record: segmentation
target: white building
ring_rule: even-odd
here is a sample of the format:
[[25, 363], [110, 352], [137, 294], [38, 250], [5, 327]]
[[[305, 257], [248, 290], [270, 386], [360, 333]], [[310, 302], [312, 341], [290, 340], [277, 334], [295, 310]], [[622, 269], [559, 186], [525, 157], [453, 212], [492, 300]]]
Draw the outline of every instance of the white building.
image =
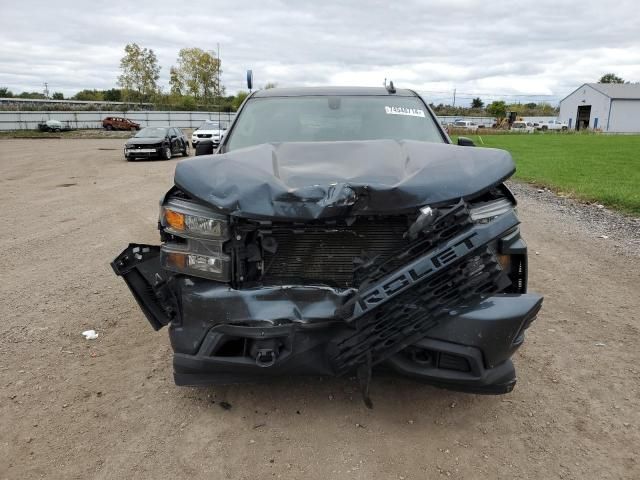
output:
[[560, 110], [559, 119], [569, 125], [569, 129], [580, 130], [586, 128], [599, 129], [605, 132], [620, 133], [640, 133], [640, 83], [628, 84], [612, 84], [586, 83], [560, 101]]

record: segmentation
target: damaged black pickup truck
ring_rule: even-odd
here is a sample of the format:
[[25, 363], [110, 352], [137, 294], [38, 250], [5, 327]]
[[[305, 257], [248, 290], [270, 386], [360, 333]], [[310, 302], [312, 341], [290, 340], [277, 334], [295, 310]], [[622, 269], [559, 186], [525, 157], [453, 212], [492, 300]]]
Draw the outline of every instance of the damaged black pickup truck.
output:
[[302, 88], [258, 90], [246, 99], [216, 154], [181, 161], [175, 168], [175, 184], [161, 200], [159, 225], [161, 246], [132, 244], [111, 263], [116, 273], [123, 277], [154, 330], [168, 325], [174, 356], [174, 379], [178, 385], [222, 384], [264, 380], [277, 375], [357, 375], [365, 392], [372, 372], [384, 369], [447, 388], [478, 393], [500, 394], [511, 391], [517, 381], [511, 358], [542, 305], [542, 297], [527, 293], [527, 248], [520, 235], [514, 197], [503, 182], [515, 172], [514, 162], [506, 151], [453, 145], [422, 98], [413, 91], [378, 88]]

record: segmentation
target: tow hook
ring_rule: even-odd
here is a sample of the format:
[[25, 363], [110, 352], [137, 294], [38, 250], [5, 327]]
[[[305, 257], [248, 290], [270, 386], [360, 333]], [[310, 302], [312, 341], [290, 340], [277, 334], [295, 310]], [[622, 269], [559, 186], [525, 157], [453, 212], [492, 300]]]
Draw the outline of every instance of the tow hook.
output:
[[272, 366], [275, 362], [277, 358], [277, 353], [272, 349], [261, 349], [257, 351], [255, 359], [257, 366], [262, 367], [268, 367]]

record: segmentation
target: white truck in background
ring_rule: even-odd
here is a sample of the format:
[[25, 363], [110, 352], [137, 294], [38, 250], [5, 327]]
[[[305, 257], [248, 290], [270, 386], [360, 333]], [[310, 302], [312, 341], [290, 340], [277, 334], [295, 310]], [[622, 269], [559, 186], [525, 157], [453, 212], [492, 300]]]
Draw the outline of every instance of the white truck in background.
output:
[[568, 125], [565, 123], [558, 120], [549, 120], [551, 121], [539, 122], [536, 128], [542, 131], [555, 130], [564, 131], [568, 130]]

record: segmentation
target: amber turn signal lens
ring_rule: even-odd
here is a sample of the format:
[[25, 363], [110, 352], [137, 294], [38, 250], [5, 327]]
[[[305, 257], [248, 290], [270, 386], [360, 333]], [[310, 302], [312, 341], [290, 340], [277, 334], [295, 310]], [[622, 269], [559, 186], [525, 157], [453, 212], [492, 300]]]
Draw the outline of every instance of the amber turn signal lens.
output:
[[511, 257], [510, 255], [498, 254], [497, 256], [500, 264], [503, 270], [508, 271], [510, 270]]
[[167, 264], [175, 268], [184, 269], [187, 265], [187, 254], [171, 252], [167, 254]]
[[181, 231], [185, 230], [185, 216], [182, 214], [165, 208], [165, 221], [169, 227], [175, 230]]

